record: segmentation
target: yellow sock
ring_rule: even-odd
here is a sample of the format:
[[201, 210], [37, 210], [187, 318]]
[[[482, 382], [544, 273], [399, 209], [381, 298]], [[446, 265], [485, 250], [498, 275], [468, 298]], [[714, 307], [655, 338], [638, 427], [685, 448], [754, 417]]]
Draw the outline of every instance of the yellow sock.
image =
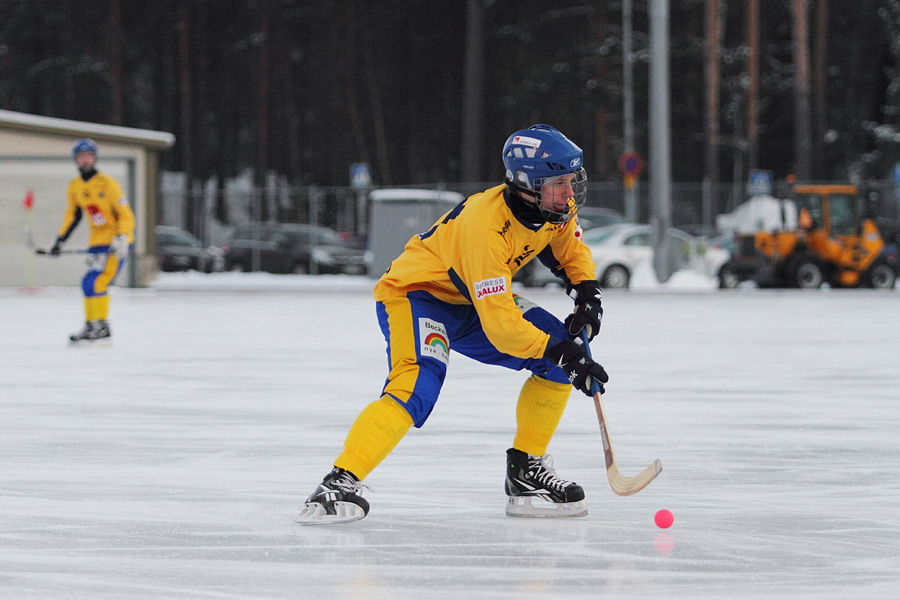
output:
[[109, 295], [104, 295], [102, 296], [95, 297], [96, 303], [96, 318], [99, 320], [106, 320], [108, 316], [109, 300]]
[[343, 450], [335, 462], [335, 466], [352, 472], [361, 481], [388, 455], [404, 436], [413, 423], [411, 416], [399, 403], [389, 396], [384, 396], [367, 406], [357, 418], [350, 430], [346, 439]]
[[565, 409], [572, 385], [553, 382], [532, 375], [524, 384], [519, 396], [516, 413], [517, 423], [517, 431], [513, 445], [516, 449], [538, 456], [544, 455]]
[[84, 301], [86, 320], [88, 321], [105, 320], [108, 315], [109, 298], [107, 294], [103, 296], [86, 297]]

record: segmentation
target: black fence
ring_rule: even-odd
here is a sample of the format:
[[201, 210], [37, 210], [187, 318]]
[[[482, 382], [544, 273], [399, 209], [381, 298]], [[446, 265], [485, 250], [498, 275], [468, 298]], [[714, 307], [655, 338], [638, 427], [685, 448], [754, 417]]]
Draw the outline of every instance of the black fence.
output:
[[[163, 189], [158, 218], [160, 224], [178, 226], [190, 230], [206, 244], [222, 246], [236, 226], [252, 222], [273, 222], [321, 225], [358, 239], [365, 239], [368, 229], [370, 206], [367, 191], [346, 187], [292, 187], [283, 184], [235, 190], [215, 187], [203, 189], [196, 188], [190, 193], [184, 190]], [[672, 225], [693, 233], [713, 234], [716, 215], [732, 211], [748, 197], [743, 186], [726, 183], [710, 186], [704, 197], [704, 183], [672, 183], [670, 199]], [[859, 186], [863, 194], [871, 199], [870, 212], [883, 223], [900, 224], [900, 192], [892, 180], [867, 182]], [[590, 182], [587, 206], [608, 208], [626, 214], [624, 184], [616, 182]], [[637, 222], [650, 222], [654, 212], [649, 184], [642, 182], [635, 189]], [[493, 186], [495, 182], [405, 186], [401, 187], [455, 191], [467, 196]], [[790, 197], [787, 186], [783, 182], [777, 185], [773, 195], [780, 198]]]

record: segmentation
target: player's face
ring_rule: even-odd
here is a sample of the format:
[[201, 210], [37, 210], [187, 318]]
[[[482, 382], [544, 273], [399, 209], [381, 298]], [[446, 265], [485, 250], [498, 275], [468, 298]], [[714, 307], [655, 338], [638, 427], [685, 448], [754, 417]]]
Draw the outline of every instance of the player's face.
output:
[[573, 183], [576, 176], [575, 172], [570, 174], [563, 175], [543, 183], [541, 187], [541, 204], [543, 208], [557, 212], [565, 212], [570, 202], [574, 198]]
[[96, 158], [92, 152], [80, 152], [75, 156], [75, 160], [77, 165], [80, 169], [87, 168], [94, 166]]

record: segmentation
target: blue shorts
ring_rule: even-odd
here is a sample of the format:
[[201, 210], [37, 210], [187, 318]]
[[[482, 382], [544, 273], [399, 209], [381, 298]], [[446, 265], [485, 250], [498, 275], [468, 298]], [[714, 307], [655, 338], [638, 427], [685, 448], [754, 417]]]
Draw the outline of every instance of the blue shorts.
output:
[[109, 253], [109, 245], [91, 246], [88, 250], [87, 268], [82, 281], [82, 289], [84, 296], [88, 298], [107, 295], [108, 286], [113, 284], [125, 263], [125, 259]]
[[[410, 414], [416, 427], [421, 427], [432, 411], [446, 375], [450, 349], [485, 364], [497, 365], [516, 370], [527, 370], [539, 377], [555, 382], [568, 384], [569, 380], [560, 368], [547, 359], [521, 358], [502, 353], [487, 339], [475, 308], [471, 305], [459, 305], [446, 303], [423, 291], [413, 291], [402, 297], [376, 303], [377, 317], [387, 343], [387, 354], [390, 371], [382, 392], [396, 399]], [[526, 299], [516, 296], [516, 302], [529, 322], [557, 339], [569, 339], [565, 325], [552, 314]]]

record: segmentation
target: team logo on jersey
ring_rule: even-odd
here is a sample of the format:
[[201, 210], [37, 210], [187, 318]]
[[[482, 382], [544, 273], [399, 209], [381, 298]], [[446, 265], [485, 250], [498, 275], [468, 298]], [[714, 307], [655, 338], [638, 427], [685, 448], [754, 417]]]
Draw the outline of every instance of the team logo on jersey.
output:
[[533, 148], [537, 148], [541, 145], [541, 140], [535, 138], [524, 136], [519, 135], [514, 137], [512, 144], [515, 145], [520, 145], [529, 146]]
[[441, 323], [427, 318], [418, 318], [419, 328], [420, 350], [421, 355], [433, 358], [447, 364], [449, 360], [449, 344], [445, 326]]
[[479, 281], [475, 281], [474, 286], [476, 299], [481, 299], [487, 296], [499, 294], [507, 292], [506, 277], [498, 277]]
[[523, 253], [513, 259], [517, 266], [521, 266], [524, 260], [536, 251], [528, 247], [531, 245], [525, 245], [523, 249]]
[[86, 205], [86, 209], [88, 213], [90, 221], [95, 225], [102, 225], [106, 223], [106, 219], [98, 207], [94, 205]]

